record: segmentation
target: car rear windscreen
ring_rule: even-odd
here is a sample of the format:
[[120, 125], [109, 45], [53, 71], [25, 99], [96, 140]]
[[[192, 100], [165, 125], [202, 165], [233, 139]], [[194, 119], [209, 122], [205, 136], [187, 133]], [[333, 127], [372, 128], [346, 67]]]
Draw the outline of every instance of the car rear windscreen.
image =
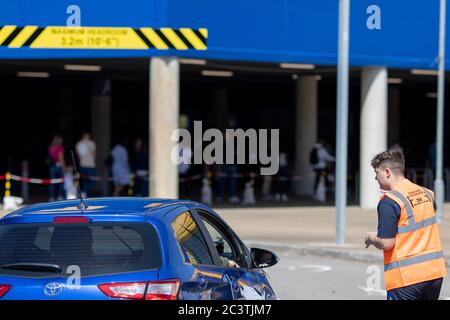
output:
[[[6, 225], [0, 226], [0, 274], [36, 277], [56, 275], [67, 276], [73, 272], [74, 268], [78, 267], [82, 277], [89, 276], [134, 272], [160, 268], [161, 264], [161, 252], [159, 239], [155, 229], [152, 225], [145, 223], [93, 223], [91, 224], [28, 224]], [[38, 267], [47, 264], [60, 266], [62, 271], [47, 270]], [[35, 269], [26, 268], [29, 264], [39, 266]]]

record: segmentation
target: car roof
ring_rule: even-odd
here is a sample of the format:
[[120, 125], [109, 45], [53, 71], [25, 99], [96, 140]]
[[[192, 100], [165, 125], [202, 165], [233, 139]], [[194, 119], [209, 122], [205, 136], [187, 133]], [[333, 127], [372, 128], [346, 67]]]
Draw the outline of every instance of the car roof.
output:
[[83, 200], [88, 207], [82, 212], [78, 207], [80, 201], [79, 199], [40, 203], [27, 206], [12, 212], [3, 217], [3, 219], [22, 217], [30, 217], [38, 215], [83, 214], [91, 216], [100, 215], [113, 215], [117, 216], [124, 215], [139, 215], [143, 216], [152, 213], [166, 212], [170, 208], [181, 205], [192, 205], [196, 202], [183, 200], [171, 199], [136, 197], [108, 197], [106, 198], [89, 198]]

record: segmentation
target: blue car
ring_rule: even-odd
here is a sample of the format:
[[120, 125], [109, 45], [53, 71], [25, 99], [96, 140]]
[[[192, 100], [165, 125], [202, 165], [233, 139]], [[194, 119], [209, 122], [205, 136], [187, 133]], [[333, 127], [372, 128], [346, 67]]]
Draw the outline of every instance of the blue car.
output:
[[276, 299], [275, 294], [263, 269], [278, 263], [278, 257], [270, 251], [254, 248], [249, 250], [230, 227], [210, 207], [191, 201], [142, 198], [95, 198], [83, 200], [72, 200], [31, 205], [13, 212], [0, 219], [0, 299], [65, 300], [89, 299], [94, 300], [111, 299], [164, 300], [199, 300]]

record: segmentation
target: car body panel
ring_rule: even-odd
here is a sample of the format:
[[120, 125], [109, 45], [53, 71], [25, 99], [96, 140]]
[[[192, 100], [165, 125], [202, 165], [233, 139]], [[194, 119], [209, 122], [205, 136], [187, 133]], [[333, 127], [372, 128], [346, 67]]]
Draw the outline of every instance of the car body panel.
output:
[[[178, 299], [194, 300], [201, 299], [213, 300], [218, 299], [230, 300], [235, 299], [274, 299], [275, 295], [264, 271], [255, 267], [239, 268], [224, 267], [216, 264], [219, 258], [211, 239], [207, 239], [209, 250], [213, 258], [214, 265], [194, 265], [185, 261], [185, 257], [173, 231], [171, 224], [177, 216], [188, 211], [199, 220], [197, 210], [202, 210], [231, 230], [232, 235], [243, 245], [241, 241], [224, 220], [208, 206], [192, 201], [165, 199], [135, 198], [94, 198], [85, 200], [88, 208], [82, 211], [77, 207], [79, 200], [70, 200], [32, 205], [15, 211], [0, 219], [0, 225], [46, 223], [52, 223], [56, 217], [86, 216], [90, 223], [101, 222], [114, 222], [147, 223], [154, 227], [160, 241], [162, 264], [158, 270], [145, 270], [137, 272], [81, 277], [80, 282], [81, 288], [74, 286], [74, 280], [66, 277], [39, 277], [33, 278], [0, 274], [0, 284], [11, 284], [12, 288], [2, 299], [45, 299], [49, 300], [76, 299], [110, 299], [96, 286], [103, 283], [134, 282], [153, 281], [171, 279], [178, 279], [182, 280]], [[44, 288], [50, 284], [50, 290], [63, 291], [54, 295], [46, 294]], [[203, 233], [205, 229], [201, 222], [197, 220]], [[244, 246], [247, 253], [248, 249]]]

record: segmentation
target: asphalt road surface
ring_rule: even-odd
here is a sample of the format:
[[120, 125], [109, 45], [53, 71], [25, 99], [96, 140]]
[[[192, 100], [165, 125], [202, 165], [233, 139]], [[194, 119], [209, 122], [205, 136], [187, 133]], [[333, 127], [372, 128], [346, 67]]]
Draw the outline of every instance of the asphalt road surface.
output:
[[[382, 266], [369, 263], [340, 260], [329, 258], [280, 254], [280, 262], [276, 265], [270, 268], [266, 269], [271, 283], [279, 299], [286, 300], [385, 300], [386, 296]], [[446, 277], [443, 284], [440, 299], [446, 299], [450, 300], [450, 280]]]

